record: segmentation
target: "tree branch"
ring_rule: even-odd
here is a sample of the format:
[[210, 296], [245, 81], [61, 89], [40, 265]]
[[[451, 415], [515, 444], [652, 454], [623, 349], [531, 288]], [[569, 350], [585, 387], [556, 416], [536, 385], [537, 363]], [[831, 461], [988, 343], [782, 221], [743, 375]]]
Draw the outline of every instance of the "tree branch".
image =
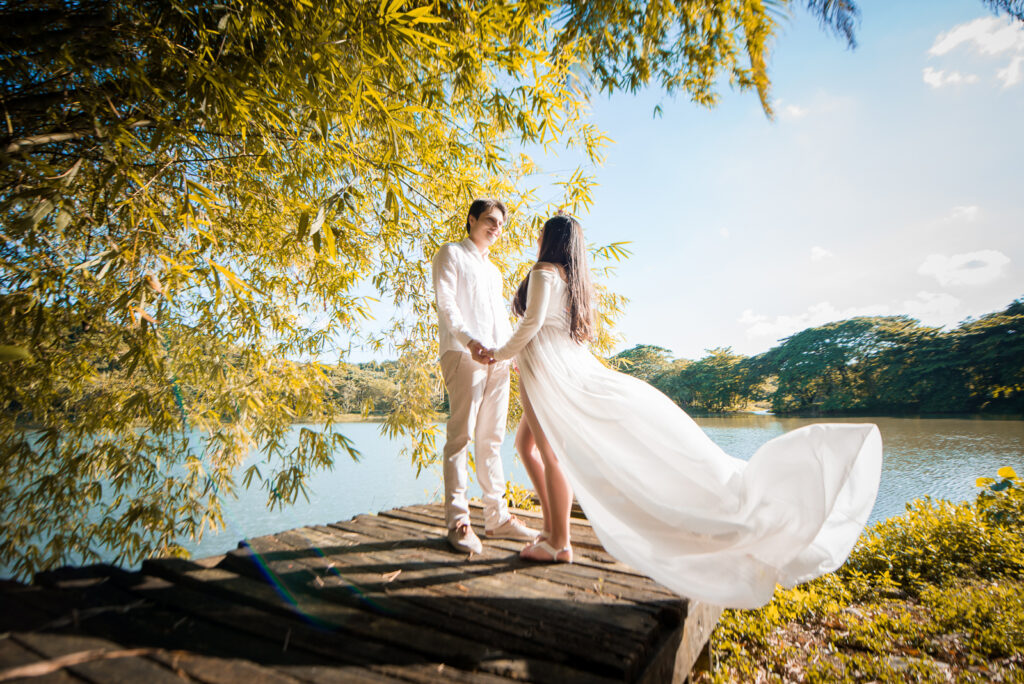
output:
[[[4, 148], [5, 154], [13, 154], [30, 148], [52, 143], [66, 141], [90, 136], [98, 133], [93, 129], [81, 129], [77, 131], [59, 132], [26, 137], [13, 141]], [[152, 120], [145, 119], [133, 122], [127, 125], [128, 129], [144, 127], [150, 127], [156, 125]]]

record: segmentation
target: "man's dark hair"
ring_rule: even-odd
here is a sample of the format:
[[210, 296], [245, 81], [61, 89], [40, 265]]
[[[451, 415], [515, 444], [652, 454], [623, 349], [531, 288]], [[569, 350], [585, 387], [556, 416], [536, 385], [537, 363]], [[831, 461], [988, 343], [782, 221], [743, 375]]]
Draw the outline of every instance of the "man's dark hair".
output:
[[468, 213], [466, 223], [466, 230], [468, 235], [470, 231], [469, 216], [478, 219], [483, 214], [496, 207], [502, 212], [504, 218], [507, 220], [508, 212], [504, 203], [499, 200], [491, 198], [476, 198], [471, 204]]

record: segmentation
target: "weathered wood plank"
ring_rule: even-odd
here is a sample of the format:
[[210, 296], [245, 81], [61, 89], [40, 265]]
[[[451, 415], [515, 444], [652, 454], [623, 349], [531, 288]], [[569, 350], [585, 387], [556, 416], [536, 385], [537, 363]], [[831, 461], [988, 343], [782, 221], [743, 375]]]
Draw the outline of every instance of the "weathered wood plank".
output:
[[[294, 532], [281, 534], [292, 540], [290, 545], [276, 535], [249, 540], [248, 548], [229, 553], [223, 566], [253, 575], [266, 570], [273, 572], [275, 580], [296, 591], [293, 598], [303, 606], [307, 601], [315, 604], [316, 616], [346, 629], [359, 629], [363, 634], [421, 654], [443, 653], [470, 662], [501, 654], [473, 639], [424, 631], [422, 625], [435, 625], [438, 615], [390, 595], [388, 591], [374, 592], [366, 585], [352, 582], [352, 578], [358, 574], [357, 563], [380, 563], [379, 559], [360, 554], [339, 559], [330, 545], [336, 541], [335, 537], [325, 535], [319, 539], [294, 539]], [[253, 585], [246, 585], [246, 593], [254, 596]], [[267, 591], [262, 590], [261, 605], [265, 604]], [[380, 581], [379, 572], [373, 571], [372, 579]], [[384, 568], [394, 567], [385, 561]], [[331, 572], [334, 567], [342, 572]]]
[[[77, 609], [79, 629], [88, 629], [90, 634], [127, 646], [156, 646], [175, 651], [172, 656], [157, 654], [150, 656], [176, 671], [182, 671], [202, 681], [227, 681], [233, 671], [248, 682], [289, 682], [306, 678], [302, 673], [313, 667], [338, 666], [337, 660], [304, 652], [293, 643], [291, 649], [283, 648], [284, 640], [272, 641], [252, 632], [242, 633], [205, 620], [181, 610], [187, 590], [159, 580], [150, 581], [114, 568], [107, 568], [108, 577], [97, 578], [94, 568], [86, 568], [92, 579], [86, 581], [79, 573], [66, 571], [46, 574], [37, 579], [60, 591], [51, 593], [54, 602], [67, 612]], [[144, 593], [147, 586], [151, 589], [162, 586], [171, 594], [170, 600], [158, 603]], [[124, 586], [143, 587], [141, 593], [133, 593]], [[271, 619], [271, 615], [264, 614], [257, 616], [261, 623]], [[362, 669], [346, 668], [354, 678]], [[220, 606], [220, 612], [230, 612], [231, 607]], [[375, 681], [391, 680], [378, 676]], [[265, 668], [258, 667], [255, 663], [264, 663]]]
[[[621, 572], [643, 576], [635, 570], [619, 562], [606, 552], [587, 521], [571, 521], [570, 534], [573, 541], [577, 562], [591, 562], [601, 566], [608, 566]], [[405, 517], [409, 514], [421, 516], [424, 523], [432, 520], [443, 536], [446, 530], [443, 511], [438, 505], [415, 505], [380, 512], [381, 516]], [[484, 531], [482, 512], [475, 507], [471, 507], [471, 523], [479, 534]], [[540, 520], [533, 520], [531, 526], [539, 530], [541, 526]], [[526, 512], [516, 511], [517, 514]]]
[[[526, 660], [542, 659], [531, 666], [530, 671], [548, 675], [545, 681], [574, 681], [580, 679], [569, 672], [557, 673], [560, 669], [556, 664], [568, 664], [597, 671], [585, 676], [621, 676], [623, 662], [605, 652], [593, 656], [594, 643], [591, 638], [589, 651], [581, 646], [567, 650], [564, 643], [554, 644], [535, 638], [539, 625], [536, 618], [519, 628], [510, 628], [507, 610], [496, 609], [483, 599], [455, 598], [433, 595], [405, 595], [387, 587], [380, 593], [370, 592], [366, 586], [358, 586], [360, 595], [400, 602], [390, 604], [396, 611], [400, 609], [402, 619], [415, 623], [419, 629], [430, 626], [432, 635], [459, 636], [484, 643], [497, 644], [514, 651]], [[344, 569], [345, 578], [324, 574], [316, 583], [319, 596], [334, 601], [351, 602], [352, 586], [350, 572], [355, 564], [369, 564], [378, 569], [396, 567], [387, 557], [359, 556], [335, 557], [331, 552], [334, 534], [321, 539], [292, 539], [292, 549], [300, 553], [312, 545], [320, 544], [323, 554], [307, 555], [299, 562], [309, 568], [300, 576], [322, 572], [333, 564]], [[396, 541], [381, 543], [381, 539], [350, 530], [342, 530], [342, 540], [355, 543], [356, 548], [393, 549]], [[278, 548], [282, 535], [273, 535], [273, 539], [265, 538], [249, 540], [253, 548]], [[281, 567], [281, 573], [296, 573], [295, 567]], [[453, 562], [461, 562], [459, 555], [452, 555]], [[465, 579], [465, 570], [457, 578]]]
[[[76, 675], [96, 683], [135, 681], [157, 684], [166, 683], [180, 684], [181, 680], [176, 673], [145, 657], [135, 656], [124, 658], [97, 660], [69, 666], [67, 670]], [[124, 650], [121, 645], [96, 637], [65, 634], [16, 632], [11, 634], [11, 638], [20, 645], [48, 659], [89, 651], [100, 650], [111, 652]]]
[[[443, 665], [435, 661], [435, 668], [443, 667], [444, 679], [450, 681], [462, 676], [459, 669], [477, 668], [477, 672], [469, 674], [488, 680], [479, 671], [512, 679], [545, 682], [586, 682], [607, 681], [591, 674], [578, 672], [543, 660], [511, 653], [504, 655], [501, 642], [482, 638], [469, 639], [436, 630], [437, 615], [434, 611], [421, 609], [414, 604], [399, 601], [389, 603], [390, 617], [404, 622], [414, 616], [410, 623], [387, 632], [391, 636], [413, 641], [401, 645], [428, 648], [433, 657], [446, 659]], [[329, 600], [332, 578], [329, 579], [315, 597], [307, 597], [301, 591], [293, 594], [300, 606], [307, 600], [312, 608], [311, 614], [319, 624], [344, 629], [349, 626], [332, 615], [339, 609], [349, 607], [338, 603], [354, 597], [348, 590], [334, 600]], [[361, 599], [352, 604], [361, 609], [367, 606]], [[400, 672], [407, 673], [416, 669], [406, 665]], [[249, 580], [257, 587], [263, 584], [257, 581]], [[415, 666], [423, 671], [429, 670], [426, 666]], [[463, 652], [453, 651], [453, 644]], [[372, 600], [389, 597], [373, 596]], [[251, 587], [246, 590], [247, 595], [253, 592]], [[269, 566], [275, 561], [264, 561]], [[215, 584], [223, 585], [218, 579]], [[203, 574], [215, 571], [207, 570]]]
[[[269, 584], [233, 573], [222, 568], [202, 568], [179, 561], [163, 561], [146, 562], [145, 569], [170, 581], [163, 586], [154, 586], [151, 582], [133, 589], [163, 601], [181, 600], [185, 609], [207, 619], [215, 620], [235, 628], [254, 631], [279, 644], [289, 643], [292, 648], [301, 648], [333, 657], [340, 661], [363, 665], [372, 663], [409, 664], [428, 662], [423, 654], [417, 653], [401, 641], [403, 623], [374, 613], [335, 604], [294, 592], [283, 594]], [[469, 643], [467, 656], [485, 653], [484, 647]], [[324, 628], [345, 630], [343, 635]], [[216, 605], [216, 610], [210, 610], [209, 605]], [[264, 624], [271, 620], [270, 629]], [[185, 593], [182, 588], [194, 590]], [[369, 636], [382, 639], [363, 638]]]
[[[575, 542], [603, 552], [603, 547], [593, 531], [591, 525], [584, 518], [570, 518], [570, 533]], [[445, 516], [443, 506], [436, 504], [422, 504], [418, 505], [406, 506], [393, 510], [414, 512], [437, 521], [440, 527], [446, 527]], [[526, 511], [519, 509], [510, 509], [510, 511], [519, 517], [529, 526], [540, 531], [543, 526], [543, 518], [539, 512]], [[485, 529], [482, 505], [478, 502], [472, 500], [469, 505], [471, 524], [477, 529], [481, 531]]]
[[[7, 639], [0, 638], [0, 667], [51, 658], [81, 648], [145, 648], [141, 655], [75, 664], [51, 674], [51, 681], [179, 681], [183, 678], [211, 683], [284, 684], [295, 682], [417, 683], [534, 681], [543, 684], [684, 681], [704, 648], [718, 609], [685, 600], [607, 555], [586, 519], [572, 519], [576, 563], [538, 565], [517, 558], [523, 542], [485, 539], [481, 555], [454, 554], [446, 543], [443, 508], [437, 504], [402, 508], [322, 526], [312, 525], [258, 538], [224, 556], [192, 562], [170, 559], [147, 561], [140, 574], [104, 567], [69, 569], [40, 575], [35, 586], [0, 584], [0, 628], [12, 629]], [[538, 529], [543, 521], [536, 513], [516, 511], [526, 523]], [[474, 501], [470, 510], [474, 525], [482, 531], [482, 507]]]
[[[415, 510], [422, 507], [408, 507], [381, 512], [377, 517], [402, 520], [410, 523], [422, 525], [428, 540], [431, 544], [437, 544], [446, 549], [448, 548], [445, 541], [446, 531], [442, 517], [427, 517]], [[611, 571], [648, 580], [645, 576], [641, 575], [635, 570], [619, 562], [602, 550], [585, 548], [575, 553], [574, 563], [595, 568], [604, 571]], [[485, 547], [492, 546], [518, 552], [524, 543], [507, 540], [495, 540], [482, 537]], [[482, 529], [482, 525], [478, 525], [478, 529]]]
[[[647, 616], [648, 607], [610, 596], [597, 596], [594, 592], [575, 586], [575, 582], [561, 582], [556, 565], [543, 566], [518, 559], [518, 545], [512, 541], [514, 551], [510, 553], [507, 545], [500, 545], [497, 540], [488, 540], [482, 559], [494, 556], [505, 559], [506, 564], [465, 563], [461, 565], [468, 578], [458, 583], [467, 587], [474, 585], [479, 586], [485, 595], [527, 598], [548, 598], [569, 601], [573, 604], [569, 611], [573, 620], [593, 620], [598, 626], [606, 622], [616, 629], [633, 634], [657, 627]], [[401, 521], [375, 516], [360, 520], [359, 527], [368, 534], [382, 538], [407, 539], [415, 540], [419, 530], [405, 527]], [[459, 558], [446, 549], [437, 550], [421, 545], [416, 556], [427, 562], [450, 563], [451, 558]], [[395, 589], [415, 585], [416, 579], [399, 576], [393, 585]], [[622, 611], [607, 610], [609, 606], [634, 608], [635, 619]], [[447, 591], [447, 585], [432, 582], [439, 591]], [[495, 581], [488, 582], [486, 577], [495, 574]], [[591, 604], [598, 603], [597, 610], [590, 610]]]
[[[547, 644], [549, 650], [560, 648], [583, 664], [590, 662], [605, 667], [611, 665], [625, 671], [631, 669], [647, 647], [648, 631], [658, 628], [656, 622], [633, 605], [601, 606], [589, 611], [585, 595], [556, 584], [540, 588], [535, 580], [516, 574], [526, 563], [514, 555], [491, 557], [488, 548], [472, 562], [460, 562], [461, 556], [446, 550], [424, 551], [422, 547], [411, 547], [413, 560], [441, 566], [447, 574], [426, 584], [405, 580], [405, 571], [390, 585], [389, 596], [402, 596], [421, 605], [447, 613], [445, 625], [452, 630], [481, 627], [505, 633], [509, 639], [526, 634], [533, 636], [520, 648], [535, 649], [545, 646], [537, 641], [539, 625], [558, 625], [558, 646]], [[396, 530], [375, 516], [362, 516], [347, 523], [336, 523], [329, 528], [403, 544], [410, 540], [407, 530]], [[381, 569], [402, 569], [401, 561], [393, 551], [388, 564], [382, 564]], [[494, 572], [501, 573], [500, 581], [485, 576]], [[351, 571], [354, 560], [350, 560], [345, 567]], [[415, 584], [410, 590], [405, 584]]]
[[687, 679], [702, 655], [707, 653], [708, 646], [712, 631], [722, 613], [721, 607], [699, 602], [691, 602], [691, 606], [684, 625], [680, 643], [674, 663], [674, 677], [678, 682]]
[[[22, 646], [9, 637], [0, 638], [0, 673], [15, 668], [42, 662], [44, 658], [37, 653]], [[22, 678], [7, 680], [13, 682], [31, 682], [35, 684], [70, 684], [82, 681], [62, 669], [48, 674], [29, 678]]]
[[[467, 577], [456, 585], [466, 595], [444, 590], [446, 585], [430, 587], [436, 592], [449, 595], [457, 599], [483, 597], [479, 602], [498, 608], [510, 629], [517, 632], [532, 631], [539, 622], [558, 626], [559, 642], [565, 647], [566, 641], [577, 637], [594, 648], [606, 649], [622, 662], [627, 672], [632, 670], [659, 639], [660, 625], [665, 622], [669, 631], [678, 623], [683, 604], [678, 597], [673, 597], [670, 610], [666, 611], [656, 603], [636, 604], [609, 596], [601, 596], [587, 587], [582, 591], [570, 583], [560, 582], [551, 568], [569, 566], [543, 566], [519, 560], [516, 554], [512, 554], [511, 575], [507, 572], [491, 578], [488, 570], [482, 571], [486, 578], [478, 578], [472, 569], [482, 564], [466, 563]], [[439, 553], [442, 559], [452, 554], [446, 550]], [[394, 581], [399, 586], [405, 573]]]
[[[393, 678], [368, 668], [380, 659], [401, 662], [401, 655], [372, 642], [368, 643], [345, 634], [338, 634], [304, 624], [281, 619], [279, 614], [263, 611], [222, 598], [221, 593], [213, 594], [197, 591], [154, 577], [135, 577], [131, 585], [131, 591], [154, 602], [177, 608], [185, 615], [189, 626], [206, 625], [232, 640], [250, 641], [259, 652], [251, 659], [303, 680], [320, 681], [329, 672], [358, 681], [374, 682], [397, 681]], [[196, 567], [198, 572], [212, 572], [223, 578], [224, 571]]]
[[[520, 572], [565, 583], [587, 591], [633, 600], [639, 604], [649, 605], [660, 598], [665, 600], [666, 604], [683, 604], [685, 600], [652, 580], [621, 564], [588, 562], [585, 557], [570, 564], [547, 564], [525, 563]], [[426, 533], [436, 531], [443, 534], [443, 528], [427, 527], [416, 520], [417, 514], [407, 514], [402, 508], [380, 513], [381, 517], [416, 525]], [[499, 539], [484, 539], [485, 547], [497, 548], [516, 554], [523, 546], [523, 542]]]
[[177, 650], [169, 653], [158, 653], [154, 657], [180, 676], [182, 680], [194, 679], [209, 684], [237, 684], [241, 682], [248, 684], [297, 684], [304, 679], [280, 672], [273, 668], [264, 667], [244, 659], [236, 658], [215, 657], [186, 650]]
[[34, 593], [39, 593], [38, 589], [30, 592], [2, 593], [3, 599], [3, 608], [0, 612], [0, 631], [4, 632], [15, 631], [31, 631], [48, 623], [52, 618], [50, 614], [33, 606], [27, 597]]
[[[392, 615], [386, 629], [377, 634], [386, 644], [355, 643], [349, 634], [338, 634], [331, 646], [341, 658], [359, 657], [370, 661], [367, 666], [392, 676], [419, 677], [434, 670], [444, 670], [444, 681], [457, 681], [465, 675], [468, 681], [497, 681], [502, 677], [543, 682], [583, 682], [598, 681], [597, 677], [579, 674], [573, 670], [513, 654], [505, 655], [501, 649], [483, 640], [470, 640], [423, 627], [433, 625], [434, 614], [424, 610], [428, 622], [404, 625]], [[210, 569], [196, 568], [185, 571], [181, 561], [174, 561], [180, 567], [172, 573], [184, 582], [192, 582], [199, 586], [207, 585], [239, 602], [271, 608], [285, 615], [293, 615], [297, 609], [319, 625], [322, 639], [330, 638], [333, 632], [323, 632], [324, 627], [344, 631], [353, 626], [353, 620], [359, 621], [373, 616], [364, 602], [356, 602], [358, 610], [323, 599], [323, 594], [310, 596], [298, 591], [291, 594], [296, 604], [289, 604], [263, 582], [234, 574], [221, 568]], [[411, 647], [427, 649], [428, 654], [415, 654]], [[307, 638], [296, 633], [292, 638], [303, 643]], [[378, 628], [382, 625], [383, 616], [376, 616]], [[379, 666], [381, 663], [401, 663], [390, 667]], [[441, 662], [441, 656], [451, 656], [448, 662]], [[531, 679], [529, 672], [542, 673]], [[413, 640], [412, 644], [404, 642], [403, 637]], [[452, 645], [462, 650], [453, 653]], [[413, 658], [410, 663], [402, 658]]]
[[402, 571], [389, 585], [389, 595], [398, 595], [425, 588], [435, 595], [448, 596], [463, 600], [479, 597], [491, 601], [501, 598], [503, 606], [513, 599], [525, 599], [521, 604], [529, 613], [523, 617], [528, 622], [548, 619], [567, 622], [570, 630], [581, 629], [591, 640], [595, 635], [595, 628], [613, 632], [614, 649], [643, 632], [656, 626], [648, 611], [634, 604], [588, 593], [571, 586], [551, 582], [549, 578], [529, 575], [529, 565], [512, 555], [505, 566], [482, 563], [463, 563], [463, 572], [449, 581], [439, 580], [422, 568], [444, 568], [450, 565], [453, 554], [446, 550], [407, 555], [408, 559], [394, 558], [395, 567]]
[[[719, 608], [693, 602], [685, 624], [678, 627], [680, 634], [667, 637], [659, 649], [665, 653], [657, 655], [668, 664], [669, 675], [683, 681], [706, 646], [711, 631], [721, 612]], [[679, 606], [681, 614], [687, 614], [687, 600], [679, 597], [637, 572], [635, 580], [616, 585], [612, 578], [612, 594], [636, 600], [648, 606], [659, 603], [671, 614], [673, 605]], [[444, 535], [443, 509], [439, 506], [421, 506], [383, 511], [379, 515], [408, 523], [422, 525], [424, 529]], [[586, 563], [577, 563], [570, 565], [548, 566], [540, 570], [552, 581], [574, 585], [574, 580], [566, 575], [593, 572], [599, 581], [598, 592], [601, 593], [611, 578], [621, 577], [617, 571], [621, 568], [588, 568]], [[586, 538], [588, 534], [598, 543], [587, 523], [573, 524], [574, 544], [579, 544], [577, 538]], [[537, 529], [542, 523], [539, 514], [516, 510], [516, 514]], [[485, 540], [485, 545], [516, 549], [521, 544], [503, 540]], [[471, 502], [471, 515], [476, 526], [482, 526], [479, 516], [483, 509], [479, 503]], [[658, 669], [653, 663], [644, 677], [645, 681], [658, 681], [647, 676]], [[587, 586], [578, 581], [575, 586]], [[582, 526], [586, 530], [576, 530]], [[668, 622], [674, 622], [670, 616]]]

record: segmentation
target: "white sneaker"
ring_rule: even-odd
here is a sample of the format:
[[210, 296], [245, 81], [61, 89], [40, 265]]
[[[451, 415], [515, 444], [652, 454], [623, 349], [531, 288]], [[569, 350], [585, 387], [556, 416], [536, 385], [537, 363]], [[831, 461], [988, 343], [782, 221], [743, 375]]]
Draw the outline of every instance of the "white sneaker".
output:
[[514, 515], [510, 514], [508, 519], [494, 529], [485, 529], [485, 535], [489, 538], [498, 538], [525, 541], [533, 541], [539, 536], [540, 532], [527, 526]]
[[450, 546], [457, 552], [482, 554], [483, 549], [482, 544], [479, 538], [473, 531], [469, 524], [465, 522], [461, 522], [454, 528], [448, 531], [447, 539]]

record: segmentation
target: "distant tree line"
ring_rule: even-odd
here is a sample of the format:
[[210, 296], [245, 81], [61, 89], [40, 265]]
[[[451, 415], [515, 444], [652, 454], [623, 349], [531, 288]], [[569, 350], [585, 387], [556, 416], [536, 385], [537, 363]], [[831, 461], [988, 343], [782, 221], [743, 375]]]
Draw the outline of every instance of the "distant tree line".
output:
[[[609, 358], [612, 365], [655, 386], [685, 409], [698, 413], [718, 413], [761, 407], [778, 414], [830, 415], [855, 414], [893, 415], [959, 413], [1024, 414], [1024, 298], [1018, 299], [1004, 310], [968, 320], [950, 331], [926, 326], [907, 316], [858, 317], [807, 329], [786, 338], [769, 351], [753, 356], [740, 355], [727, 347], [710, 349], [700, 360], [674, 359], [669, 349], [643, 343]], [[330, 369], [330, 404], [337, 413], [386, 415], [400, 399], [397, 361], [340, 364]], [[446, 398], [437, 377], [438, 392], [430, 408], [439, 413], [447, 412]]]
[[328, 370], [329, 390], [328, 402], [337, 414], [361, 414], [371, 416], [384, 416], [392, 411], [399, 397], [399, 387], [396, 376], [399, 369], [396, 361], [371, 362], [355, 364], [342, 363]]
[[672, 359], [670, 350], [651, 345], [639, 345], [616, 355], [610, 360], [623, 371], [647, 381], [685, 408], [697, 412], [737, 411], [759, 404], [778, 414], [828, 415], [853, 414], [893, 415], [959, 413], [1024, 414], [1024, 297], [1000, 311], [966, 321], [950, 331], [926, 326], [907, 316], [857, 317], [804, 330], [785, 339], [769, 351], [750, 357], [734, 353], [728, 348], [715, 348], [700, 360]]

